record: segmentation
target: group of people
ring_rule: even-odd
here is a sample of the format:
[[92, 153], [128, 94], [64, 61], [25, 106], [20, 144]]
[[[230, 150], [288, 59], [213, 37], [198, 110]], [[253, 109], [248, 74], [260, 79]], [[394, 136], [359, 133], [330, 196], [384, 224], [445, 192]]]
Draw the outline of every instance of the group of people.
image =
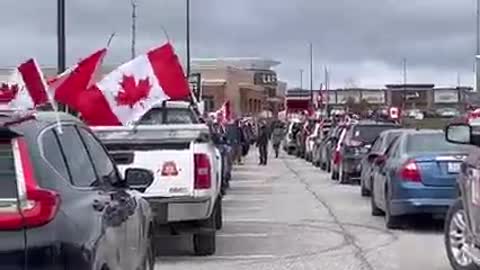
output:
[[258, 149], [259, 153], [259, 165], [266, 166], [268, 161], [268, 149], [271, 140], [275, 155], [278, 159], [280, 146], [285, 134], [285, 125], [280, 121], [268, 121], [263, 119], [256, 121], [243, 121], [238, 119], [226, 124], [211, 123], [210, 127], [215, 141], [229, 145], [231, 147], [233, 164], [242, 165], [243, 163], [243, 158], [249, 153], [251, 145], [255, 145]]

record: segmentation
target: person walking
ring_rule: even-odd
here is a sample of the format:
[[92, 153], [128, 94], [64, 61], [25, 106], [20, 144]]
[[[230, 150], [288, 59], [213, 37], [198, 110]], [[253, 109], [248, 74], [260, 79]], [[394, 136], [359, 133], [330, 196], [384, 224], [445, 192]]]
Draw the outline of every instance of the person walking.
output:
[[272, 144], [275, 154], [275, 158], [278, 158], [280, 145], [285, 135], [285, 133], [283, 125], [280, 121], [277, 121], [274, 125], [272, 135]]
[[257, 146], [259, 150], [260, 160], [259, 165], [267, 165], [268, 150], [269, 136], [268, 130], [265, 124], [263, 123], [262, 123], [258, 132], [257, 141]]
[[236, 164], [241, 165], [242, 163], [242, 143], [244, 139], [243, 137], [242, 130], [241, 131], [239, 120], [235, 120], [233, 123], [228, 125], [227, 128], [226, 135], [228, 142], [231, 146], [233, 151], [233, 162]]

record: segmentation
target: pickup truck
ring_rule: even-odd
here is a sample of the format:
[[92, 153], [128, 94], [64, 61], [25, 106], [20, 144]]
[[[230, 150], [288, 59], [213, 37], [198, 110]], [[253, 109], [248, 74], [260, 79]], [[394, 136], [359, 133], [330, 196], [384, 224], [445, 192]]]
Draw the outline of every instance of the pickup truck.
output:
[[[164, 101], [156, 104], [142, 116], [136, 124], [139, 125], [174, 125], [201, 124], [202, 122], [201, 118], [199, 117], [200, 113], [198, 109], [190, 103], [185, 101]], [[224, 194], [229, 186], [229, 182], [231, 177], [232, 163], [232, 150], [226, 143], [215, 136], [213, 136], [214, 142], [221, 153], [222, 157], [222, 194]]]
[[149, 178], [139, 175], [138, 182], [130, 185], [141, 192], [143, 196], [149, 203], [153, 213], [154, 224], [153, 236], [166, 235], [193, 234], [193, 243], [195, 254], [203, 256], [214, 254], [216, 246], [216, 230], [222, 227], [222, 210], [221, 183], [222, 162], [220, 153], [211, 141], [211, 137], [208, 127], [203, 124], [178, 124], [174, 125], [143, 125], [128, 127], [92, 127], [95, 133], [106, 147], [122, 174], [129, 168], [140, 168], [149, 170], [153, 176], [153, 181], [149, 182], [141, 181]]

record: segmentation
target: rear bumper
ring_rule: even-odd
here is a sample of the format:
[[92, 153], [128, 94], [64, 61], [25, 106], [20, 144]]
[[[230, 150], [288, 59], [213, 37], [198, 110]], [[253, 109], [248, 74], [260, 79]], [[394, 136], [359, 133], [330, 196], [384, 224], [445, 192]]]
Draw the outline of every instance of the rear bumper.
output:
[[393, 200], [390, 205], [391, 213], [394, 215], [423, 214], [439, 214], [444, 215], [447, 211], [450, 206], [454, 203], [455, 199], [407, 199], [403, 200]]
[[420, 183], [403, 182], [398, 184], [394, 187], [393, 198], [390, 205], [391, 207], [392, 214], [396, 215], [413, 214], [445, 214], [450, 206], [458, 198], [455, 187], [433, 187], [425, 186]]
[[358, 158], [345, 158], [343, 161], [343, 167], [344, 173], [348, 175], [350, 177], [356, 178], [360, 178], [361, 174], [361, 159], [360, 157]]
[[197, 198], [187, 197], [163, 198], [147, 197], [146, 199], [149, 203], [151, 207], [154, 220], [156, 225], [168, 224], [168, 223], [185, 221], [204, 220], [210, 217], [213, 207], [214, 200], [209, 197], [201, 197]]

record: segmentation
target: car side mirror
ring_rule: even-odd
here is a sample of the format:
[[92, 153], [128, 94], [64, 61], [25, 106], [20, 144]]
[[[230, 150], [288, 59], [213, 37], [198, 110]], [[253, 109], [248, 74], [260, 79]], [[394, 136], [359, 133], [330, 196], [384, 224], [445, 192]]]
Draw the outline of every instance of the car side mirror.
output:
[[376, 159], [381, 155], [378, 153], [369, 153], [367, 157], [368, 161], [371, 162], [375, 161], [375, 159]]
[[151, 185], [154, 180], [154, 173], [151, 171], [146, 169], [138, 168], [130, 168], [126, 170], [125, 175], [125, 180], [131, 188], [140, 189], [145, 188]]
[[472, 128], [470, 125], [466, 124], [451, 124], [446, 127], [445, 136], [446, 134], [446, 140], [449, 142], [459, 144], [472, 144]]
[[387, 159], [388, 158], [384, 155], [378, 155], [374, 160], [376, 165], [381, 166], [385, 164]]

